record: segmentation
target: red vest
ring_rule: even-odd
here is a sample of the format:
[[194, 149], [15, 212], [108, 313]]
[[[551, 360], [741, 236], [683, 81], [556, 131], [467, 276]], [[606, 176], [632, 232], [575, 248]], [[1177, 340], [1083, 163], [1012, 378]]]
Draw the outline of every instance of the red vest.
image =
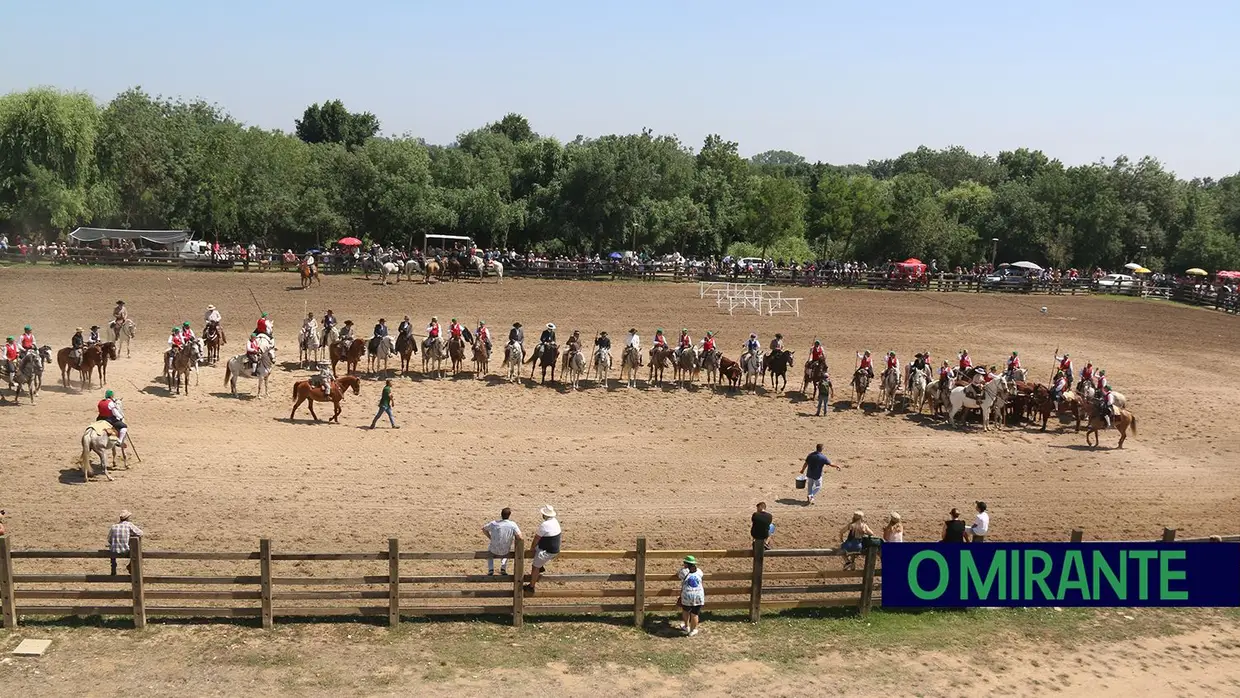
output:
[[960, 360], [959, 365], [960, 370], [966, 370], [972, 367], [972, 363], [970, 358], [966, 356], [962, 356]]
[[98, 416], [102, 419], [112, 418], [111, 404], [111, 400], [106, 398], [99, 401], [97, 405]]
[[178, 333], [171, 336], [172, 345], [179, 348], [179, 347], [183, 346], [184, 340], [184, 336]]
[[1014, 370], [1020, 369], [1020, 362], [1018, 357], [1013, 357], [1009, 359], [1008, 364], [1009, 369]]
[[816, 346], [811, 349], [811, 355], [810, 353], [811, 360], [817, 360], [821, 359], [825, 357], [825, 352], [821, 346]]
[[6, 344], [5, 349], [5, 358], [8, 360], [16, 360], [18, 357], [18, 349], [16, 344]]
[[872, 357], [861, 357], [859, 368], [864, 369], [872, 369]]
[[687, 335], [682, 335], [679, 340], [680, 346], [684, 348], [687, 348], [691, 346], [691, 338]]
[[21, 335], [20, 339], [22, 347], [27, 350], [35, 348], [35, 341], [33, 335], [28, 333], [26, 333]]
[[461, 337], [463, 329], [461, 325], [457, 324], [452, 324], [450, 327], [450, 332], [453, 337]]
[[898, 368], [898, 358], [894, 356], [888, 356], [886, 360], [886, 364], [887, 368], [894, 369]]
[[1091, 379], [1093, 375], [1094, 371], [1093, 367], [1087, 365], [1082, 371], [1081, 375], [1081, 379], [1087, 381]]
[[440, 332], [440, 328], [438, 324], [433, 324], [430, 328], [427, 335], [431, 338], [435, 338], [439, 336]]
[[715, 343], [713, 338], [707, 338], [704, 342], [703, 347], [704, 351], [713, 351], [715, 347]]

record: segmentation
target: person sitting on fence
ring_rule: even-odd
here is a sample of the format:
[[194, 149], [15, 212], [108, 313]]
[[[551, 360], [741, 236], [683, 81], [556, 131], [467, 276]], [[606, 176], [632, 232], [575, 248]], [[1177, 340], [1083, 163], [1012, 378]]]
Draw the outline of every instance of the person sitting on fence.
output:
[[862, 353], [858, 353], [857, 357], [859, 361], [857, 372], [864, 372], [870, 379], [874, 379], [873, 361], [870, 350], [866, 350]]
[[[514, 543], [518, 546], [522, 545], [521, 532], [517, 524], [510, 519], [511, 509], [505, 506], [501, 511], [501, 518], [490, 522], [482, 527], [482, 531], [488, 540], [487, 575], [494, 575], [494, 562], [497, 557], [500, 561], [500, 575], [508, 575], [507, 566], [508, 558], [513, 549]], [[524, 570], [514, 570], [519, 574]]]
[[774, 531], [773, 516], [770, 512], [766, 511], [766, 502], [759, 502], [756, 506], [756, 511], [751, 516], [751, 536], [755, 543], [761, 542], [766, 550], [771, 548], [769, 540]]
[[675, 354], [678, 359], [683, 352], [692, 348], [692, 341], [687, 328], [682, 328], [678, 341], [678, 345]]
[[83, 328], [77, 327], [71, 339], [70, 357], [75, 368], [80, 368], [83, 349], [85, 345], [85, 341], [83, 335]]
[[689, 636], [696, 636], [699, 631], [700, 615], [705, 602], [705, 594], [703, 580], [703, 572], [697, 567], [696, 558], [691, 555], [683, 557], [683, 565], [677, 575], [681, 583], [681, 591], [678, 603], [682, 611], [682, 621], [680, 629]]
[[536, 586], [543, 569], [559, 554], [561, 547], [562, 529], [554, 509], [549, 503], [540, 509], [540, 513], [543, 519], [534, 537], [531, 548], [534, 554], [531, 568], [530, 583], [524, 586], [524, 590], [532, 595], [536, 593]]
[[625, 341], [625, 347], [624, 351], [626, 355], [631, 351], [637, 356], [637, 362], [639, 366], [643, 365], [643, 359], [640, 350], [640, 337], [636, 328], [630, 328]]
[[86, 342], [88, 346], [99, 344], [102, 342], [99, 332], [99, 325], [92, 325], [90, 328], [90, 332]]
[[[119, 515], [118, 523], [110, 525], [107, 546], [110, 553], [111, 576], [117, 576], [117, 557], [128, 557], [130, 553], [130, 538], [143, 536], [143, 531], [131, 521], [132, 514], [127, 510], [122, 510]], [[126, 564], [126, 572], [131, 573], [130, 565]]]
[[883, 531], [883, 539], [884, 543], [894, 543], [903, 542], [903, 533], [904, 531], [900, 514], [896, 512], [891, 512], [887, 523]]
[[862, 551], [864, 538], [875, 535], [864, 519], [864, 513], [859, 510], [853, 512], [852, 520], [840, 530], [839, 536], [842, 549], [849, 554], [845, 557], [844, 569], [855, 569], [855, 556]]
[[962, 349], [959, 358], [959, 363], [958, 367], [961, 374], [965, 375], [969, 370], [973, 368], [973, 364], [968, 352], [966, 349]]
[[782, 333], [776, 333], [770, 344], [769, 349], [771, 352], [778, 351], [782, 351], [784, 347]]

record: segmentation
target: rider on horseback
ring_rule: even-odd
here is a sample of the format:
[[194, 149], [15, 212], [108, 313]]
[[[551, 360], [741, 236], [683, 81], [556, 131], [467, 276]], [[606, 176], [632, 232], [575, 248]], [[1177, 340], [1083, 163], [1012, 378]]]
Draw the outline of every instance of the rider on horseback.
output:
[[556, 326], [552, 323], [548, 323], [540, 335], [539, 344], [544, 347], [544, 351], [550, 351], [552, 346], [556, 344]]
[[7, 336], [3, 357], [9, 379], [9, 387], [12, 388], [17, 369], [17, 360], [19, 356], [19, 352], [18, 347], [13, 336]]
[[1096, 390], [1101, 391], [1105, 388], [1109, 387], [1109, 381], [1106, 376], [1106, 371], [1103, 369], [1098, 372], [1096, 379]]
[[266, 334], [270, 339], [274, 339], [273, 334], [273, 322], [268, 318], [268, 313], [263, 312], [256, 324], [256, 328], [254, 334]]
[[247, 362], [253, 376], [257, 376], [257, 372], [260, 358], [262, 353], [262, 348], [258, 341], [258, 333], [251, 333], [246, 351]]
[[128, 319], [128, 311], [123, 300], [117, 300], [113, 313], [114, 320], [111, 323], [118, 338]]
[[692, 347], [692, 341], [689, 335], [687, 328], [682, 328], [675, 354], [676, 354], [677, 360], [683, 352]]
[[1093, 366], [1092, 362], [1087, 362], [1086, 366], [1082, 369], [1080, 377], [1081, 383], [1093, 383], [1095, 370]]
[[184, 321], [182, 324], [182, 333], [185, 343], [192, 343], [196, 341], [196, 338], [192, 331], [190, 322]]
[[1054, 382], [1051, 391], [1051, 397], [1054, 402], [1056, 410], [1060, 409], [1060, 404], [1063, 398], [1064, 394], [1068, 389], [1069, 385], [1069, 381], [1066, 375], [1063, 371], [1059, 370], [1056, 373]]
[[625, 341], [625, 354], [631, 351], [635, 352], [638, 359], [638, 365], [641, 366], [643, 362], [640, 350], [640, 337], [636, 328], [630, 328]]
[[939, 387], [940, 391], [944, 391], [949, 388], [952, 377], [952, 370], [948, 361], [943, 359], [939, 372]]
[[929, 376], [928, 356], [923, 353], [917, 353], [913, 362], [910, 363], [907, 379], [907, 383], [911, 385], [913, 375], [919, 372]]
[[210, 339], [219, 336], [222, 344], [223, 338], [220, 323], [222, 319], [221, 315], [214, 305], [208, 305], [204, 314], [204, 338]]
[[379, 338], [383, 338], [388, 336], [388, 329], [386, 326], [386, 322], [384, 318], [380, 318], [378, 322], [374, 327], [373, 336]]
[[868, 377], [874, 379], [873, 361], [870, 350], [866, 349], [863, 353], [858, 353], [857, 357], [859, 360], [857, 371], [866, 373]]
[[607, 352], [610, 352], [611, 348], [611, 341], [606, 330], [602, 330], [594, 341], [594, 346], [599, 350]]
[[579, 330], [574, 330], [571, 336], [566, 342], [566, 356], [570, 356], [576, 352], [580, 352], [581, 340]]
[[819, 339], [815, 339], [812, 346], [809, 354], [811, 363], [820, 363], [825, 369], [826, 365], [825, 349], [823, 348]]
[[323, 341], [319, 344], [326, 345], [328, 342], [328, 338], [332, 329], [337, 325], [337, 321], [332, 310], [328, 309], [322, 320], [324, 330]]
[[427, 336], [423, 343], [424, 349], [428, 349], [440, 336], [440, 326], [438, 322], [437, 317], [433, 316], [426, 328]]
[[97, 403], [97, 419], [110, 423], [118, 432], [118, 443], [123, 446], [126, 440], [127, 432], [127, 426], [120, 417], [120, 410], [116, 400], [115, 401], [113, 391], [109, 389], [105, 393], [104, 398]]
[[760, 350], [760, 342], [756, 333], [752, 333], [744, 345], [747, 353], [757, 354]]
[[1056, 355], [1055, 360], [1059, 362], [1058, 370], [1063, 371], [1071, 383], [1074, 375], [1072, 363], [1069, 354], [1065, 352], [1065, 354], [1061, 357]]
[[959, 371], [961, 375], [965, 375], [973, 368], [973, 364], [968, 352], [966, 349], [962, 349], [959, 358]]
[[474, 334], [478, 341], [481, 341], [485, 347], [488, 357], [492, 350], [492, 342], [489, 329], [486, 325], [485, 321], [480, 320]]
[[463, 334], [464, 330], [463, 326], [459, 323], [458, 319], [454, 317], [451, 321], [449, 329], [450, 338], [463, 341]]
[[1115, 397], [1109, 384], [1103, 386], [1099, 392], [1098, 402], [1099, 412], [1103, 415], [1108, 428], [1112, 427], [1112, 420], [1115, 410]]
[[71, 345], [70, 358], [73, 362], [75, 368], [80, 368], [81, 364], [82, 353], [85, 343], [82, 333], [83, 333], [82, 327], [77, 327], [71, 341]]
[[1016, 372], [1022, 369], [1018, 353], [1017, 351], [1013, 351], [1007, 362], [1007, 367], [1006, 372], [1009, 378], [1015, 379]]
[[92, 325], [90, 328], [90, 334], [86, 341], [88, 346], [98, 344], [102, 341], [99, 334], [99, 325]]
[[523, 345], [524, 335], [521, 322], [514, 322], [508, 334], [508, 342], [505, 347], [505, 364], [508, 360], [510, 355], [509, 345], [514, 343], [520, 346], [524, 353], [524, 343]]
[[701, 342], [701, 346], [700, 349], [702, 354], [706, 354], [715, 351], [715, 341], [713, 331], [707, 331], [705, 336]]
[[176, 354], [184, 345], [185, 341], [180, 327], [174, 326], [171, 330], [171, 334], [167, 341], [169, 348], [165, 354], [166, 360], [166, 370], [171, 370], [174, 358]]
[[409, 316], [405, 315], [398, 326], [398, 337], [403, 335], [412, 337], [412, 324]]
[[26, 325], [23, 332], [19, 340], [20, 345], [23, 352], [37, 351], [37, 343], [30, 325]]
[[770, 344], [770, 350], [771, 352], [783, 350], [783, 341], [781, 333], [776, 333]]
[[888, 351], [886, 358], [885, 369], [883, 374], [883, 378], [890, 373], [896, 373], [898, 381], [899, 362], [895, 351]]
[[354, 333], [353, 321], [351, 319], [345, 321], [339, 333], [340, 341], [344, 343], [345, 353], [347, 354], [355, 338]]

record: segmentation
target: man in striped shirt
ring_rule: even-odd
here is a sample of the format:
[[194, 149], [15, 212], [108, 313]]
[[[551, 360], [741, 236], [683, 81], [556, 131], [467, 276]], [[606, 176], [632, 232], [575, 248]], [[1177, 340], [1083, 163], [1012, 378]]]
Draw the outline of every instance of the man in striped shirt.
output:
[[[128, 510], [124, 510], [120, 513], [118, 523], [112, 525], [109, 530], [108, 539], [108, 548], [111, 554], [111, 576], [117, 576], [117, 560], [119, 556], [128, 557], [130, 552], [130, 538], [135, 536], [139, 537], [143, 535], [142, 530], [130, 521], [132, 514]], [[129, 572], [129, 564], [126, 571]]]

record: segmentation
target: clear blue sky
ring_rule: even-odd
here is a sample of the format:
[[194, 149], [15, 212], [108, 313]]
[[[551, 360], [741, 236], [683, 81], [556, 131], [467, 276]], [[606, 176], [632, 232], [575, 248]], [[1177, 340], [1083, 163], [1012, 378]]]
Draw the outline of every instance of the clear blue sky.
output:
[[131, 85], [165, 96], [208, 99], [246, 123], [289, 130], [308, 104], [340, 97], [349, 109], [374, 111], [387, 134], [411, 133], [440, 144], [513, 110], [526, 116], [538, 132], [565, 139], [649, 128], [676, 135], [696, 149], [708, 132], [739, 142], [744, 155], [785, 148], [815, 160], [844, 163], [894, 156], [923, 144], [936, 148], [957, 144], [982, 153], [1031, 146], [1073, 165], [1123, 154], [1156, 156], [1183, 177], [1228, 175], [1240, 170], [1240, 2], [1205, 0], [1184, 3], [1098, 0], [1023, 2], [644, 2], [493, 2], [489, 1], [243, 2], [0, 0], [0, 93], [40, 85], [86, 90], [103, 102]]

